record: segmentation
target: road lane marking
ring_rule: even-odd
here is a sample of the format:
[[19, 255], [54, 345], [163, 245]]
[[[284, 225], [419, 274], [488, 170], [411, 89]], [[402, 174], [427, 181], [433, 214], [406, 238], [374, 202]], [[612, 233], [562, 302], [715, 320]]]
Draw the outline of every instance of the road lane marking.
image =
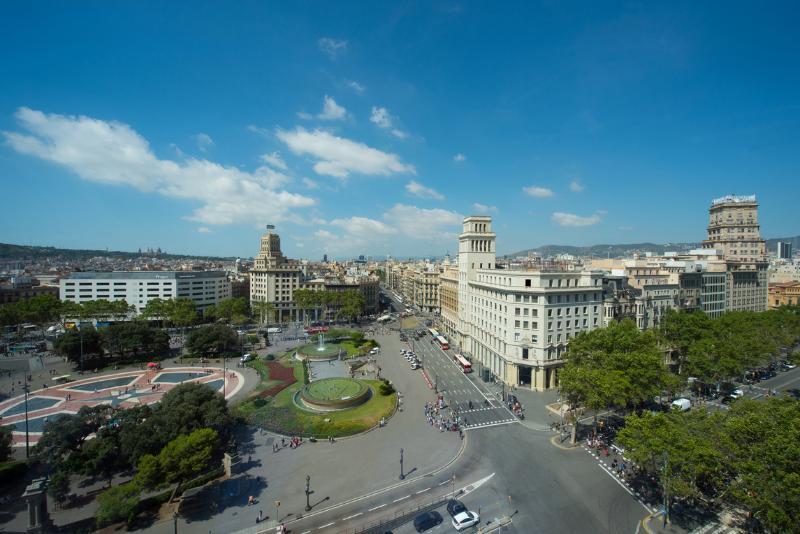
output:
[[342, 521], [345, 521], [359, 516], [363, 515], [363, 512], [360, 512], [355, 514], [342, 518]]
[[383, 504], [378, 506], [377, 506], [368, 510], [369, 512], [374, 511], [376, 510], [384, 507], [388, 505], [387, 504]]
[[447, 484], [451, 482], [450, 480], [446, 480], [437, 485], [440, 486]]
[[411, 495], [410, 494], [403, 497], [396, 499], [391, 502], [396, 503], [411, 497]]
[[430, 490], [431, 488], [429, 487], [427, 488], [416, 492], [416, 494], [420, 494]]
[[323, 525], [319, 527], [318, 526], [318, 530], [322, 530], [323, 529], [331, 526], [335, 524], [335, 522], [330, 522], [330, 523]]

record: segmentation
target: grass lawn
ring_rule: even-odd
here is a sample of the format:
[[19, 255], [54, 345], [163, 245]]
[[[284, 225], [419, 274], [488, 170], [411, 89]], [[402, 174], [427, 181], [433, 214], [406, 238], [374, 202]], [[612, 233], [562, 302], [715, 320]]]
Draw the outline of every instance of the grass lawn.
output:
[[311, 383], [307, 391], [313, 398], [323, 400], [337, 400], [346, 397], [352, 397], [364, 391], [360, 383], [351, 379], [329, 378], [330, 379], [321, 380]]
[[273, 399], [253, 412], [251, 421], [268, 429], [288, 435], [312, 436], [322, 438], [329, 436], [338, 437], [350, 435], [365, 431], [377, 425], [382, 417], [390, 417], [396, 408], [396, 393], [386, 396], [379, 394], [379, 387], [382, 382], [375, 380], [364, 381], [372, 390], [372, 397], [364, 404], [347, 410], [317, 414], [302, 410], [293, 403], [293, 395], [304, 386], [300, 381], [282, 391]]

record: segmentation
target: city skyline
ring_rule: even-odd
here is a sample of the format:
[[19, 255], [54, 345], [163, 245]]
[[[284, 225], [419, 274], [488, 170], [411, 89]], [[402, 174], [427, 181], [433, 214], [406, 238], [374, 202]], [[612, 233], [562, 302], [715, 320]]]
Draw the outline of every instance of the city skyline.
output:
[[[758, 196], [762, 236], [796, 236], [791, 200], [799, 192], [796, 126], [800, 116], [794, 93], [799, 71], [790, 31], [796, 16], [791, 4], [777, 4], [772, 10], [686, 5], [627, 7], [611, 12], [587, 6], [578, 13], [565, 7], [515, 6], [501, 12], [463, 4], [375, 8], [367, 13], [354, 3], [314, 14], [300, 6], [248, 6], [230, 10], [209, 4], [163, 6], [157, 17], [129, 5], [69, 8], [53, 3], [45, 10], [16, 4], [1, 23], [5, 48], [15, 50], [0, 73], [0, 165], [7, 202], [1, 218], [5, 242], [73, 248], [132, 250], [151, 246], [186, 254], [251, 257], [265, 224], [277, 224], [288, 257], [439, 256], [454, 249], [462, 218], [473, 213], [493, 216], [503, 254], [547, 244], [699, 242], [704, 236], [710, 200], [731, 193]], [[749, 40], [736, 40], [746, 26]], [[41, 37], [23, 41], [28, 32]]]

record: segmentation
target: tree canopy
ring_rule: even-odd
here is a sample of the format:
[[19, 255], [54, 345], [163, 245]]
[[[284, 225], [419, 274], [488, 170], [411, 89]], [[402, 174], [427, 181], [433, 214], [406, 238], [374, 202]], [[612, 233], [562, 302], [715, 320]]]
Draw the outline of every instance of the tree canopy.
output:
[[565, 364], [559, 373], [559, 383], [562, 394], [572, 407], [584, 406], [597, 411], [608, 408], [630, 408], [638, 406], [667, 391], [674, 391], [677, 387], [677, 381], [663, 363], [664, 357], [653, 332], [640, 332], [632, 321], [627, 320], [618, 323], [612, 322], [608, 327], [578, 334], [570, 343], [569, 349], [565, 356]]
[[772, 398], [764, 401], [742, 399], [735, 402], [729, 411], [710, 413], [703, 409], [682, 412], [630, 415], [615, 441], [625, 449], [626, 456], [646, 470], [660, 477], [671, 496], [693, 499], [702, 498], [743, 507], [769, 532], [791, 532], [800, 524], [800, 401], [787, 398]]
[[200, 327], [193, 330], [188, 334], [186, 341], [186, 349], [193, 354], [204, 355], [221, 355], [234, 353], [239, 343], [236, 333], [229, 326], [222, 324], [214, 324]]

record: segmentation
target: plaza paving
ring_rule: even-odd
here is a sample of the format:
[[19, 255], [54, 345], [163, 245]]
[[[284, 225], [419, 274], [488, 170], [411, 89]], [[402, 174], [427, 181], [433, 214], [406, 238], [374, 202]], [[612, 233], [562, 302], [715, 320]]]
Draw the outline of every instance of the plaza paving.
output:
[[[159, 402], [164, 394], [179, 384], [188, 382], [204, 384], [221, 393], [224, 385], [226, 399], [236, 395], [244, 385], [244, 376], [237, 370], [228, 370], [226, 379], [222, 368], [205, 366], [201, 369], [179, 367], [149, 370], [129, 370], [106, 375], [97, 375], [74, 382], [55, 384], [30, 392], [27, 400], [28, 420], [27, 424], [30, 446], [35, 445], [41, 437], [45, 423], [67, 414], [75, 414], [84, 406], [94, 406], [104, 404], [123, 408]], [[13, 444], [17, 447], [25, 447], [25, 402], [23, 394], [0, 402], [0, 415], [2, 424], [13, 428]]]

